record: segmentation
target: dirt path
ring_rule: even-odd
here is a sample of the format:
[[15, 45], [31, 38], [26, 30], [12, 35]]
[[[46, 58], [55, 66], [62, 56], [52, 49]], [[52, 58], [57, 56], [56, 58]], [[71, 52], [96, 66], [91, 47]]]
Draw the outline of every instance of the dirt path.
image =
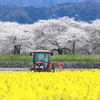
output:
[[13, 71], [26, 71], [30, 69], [28, 68], [0, 68], [0, 71], [12, 70]]
[[[0, 71], [5, 71], [9, 70], [16, 71], [28, 71], [30, 69], [28, 68], [0, 68]], [[81, 68], [83, 69], [71, 68], [66, 69], [68, 68], [60, 70], [62, 71], [66, 70], [73, 71], [80, 71], [89, 70], [93, 70], [91, 69], [85, 69]], [[56, 69], [56, 71], [61, 71], [58, 69]]]

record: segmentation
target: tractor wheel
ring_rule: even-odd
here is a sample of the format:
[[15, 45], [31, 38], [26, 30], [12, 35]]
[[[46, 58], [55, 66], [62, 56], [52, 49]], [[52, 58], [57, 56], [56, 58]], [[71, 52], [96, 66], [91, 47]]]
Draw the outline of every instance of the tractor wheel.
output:
[[35, 73], [35, 69], [30, 69], [27, 71], [34, 71]]
[[53, 66], [51, 72], [55, 72], [55, 68], [53, 64]]
[[51, 70], [49, 68], [45, 71], [50, 72], [51, 72]]

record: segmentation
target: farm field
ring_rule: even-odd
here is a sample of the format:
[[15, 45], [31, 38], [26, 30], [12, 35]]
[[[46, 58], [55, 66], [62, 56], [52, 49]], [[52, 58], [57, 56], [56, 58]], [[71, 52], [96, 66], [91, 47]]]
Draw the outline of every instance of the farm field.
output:
[[[18, 72], [16, 71], [21, 72], [25, 71], [25, 72], [29, 71], [29, 68], [0, 68], [0, 71], [6, 71], [4, 72], [10, 71], [14, 72], [14, 71]], [[90, 68], [91, 69], [83, 68], [67, 68], [60, 70], [57, 68], [55, 70], [56, 72], [61, 71], [67, 71], [65, 70], [70, 71], [86, 71], [84, 70], [90, 71], [94, 69]], [[100, 70], [99, 68], [98, 70]]]
[[[53, 55], [52, 57], [52, 61], [55, 62], [100, 62], [100, 55]], [[32, 62], [32, 56], [26, 55], [0, 55], [0, 62]]]
[[100, 84], [99, 86], [100, 80], [100, 71], [96, 69], [92, 69], [91, 71], [86, 70], [82, 71], [64, 71], [52, 73], [53, 72], [46, 73], [48, 72], [40, 72], [42, 73], [36, 72], [20, 72], [16, 73], [9, 71], [5, 73], [4, 72], [0, 72], [0, 100], [100, 100]]

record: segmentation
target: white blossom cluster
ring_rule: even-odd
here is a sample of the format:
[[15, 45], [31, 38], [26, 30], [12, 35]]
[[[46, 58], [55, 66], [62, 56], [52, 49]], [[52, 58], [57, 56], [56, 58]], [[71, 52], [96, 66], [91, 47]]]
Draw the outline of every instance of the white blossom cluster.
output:
[[45, 49], [50, 50], [56, 53], [61, 54], [98, 54], [100, 53], [99, 49], [100, 51], [100, 20], [98, 19], [89, 23], [80, 21], [76, 21], [72, 18], [65, 17], [61, 17], [63, 18], [44, 20], [39, 20], [38, 22], [31, 24], [19, 24], [15, 22], [0, 22], [0, 54], [10, 54], [14, 53], [14, 50], [19, 48], [16, 48], [16, 46], [19, 46], [20, 52], [18, 53], [23, 54], [23, 53], [25, 54], [37, 49]]

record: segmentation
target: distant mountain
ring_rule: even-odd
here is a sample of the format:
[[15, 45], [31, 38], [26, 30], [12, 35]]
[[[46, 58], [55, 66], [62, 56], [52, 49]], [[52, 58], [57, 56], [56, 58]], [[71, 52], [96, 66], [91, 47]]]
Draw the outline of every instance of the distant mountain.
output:
[[63, 3], [72, 2], [79, 2], [92, 1], [100, 2], [100, 0], [0, 0], [0, 5], [13, 5], [21, 7], [31, 6], [38, 7], [45, 7], [59, 4]]
[[0, 7], [0, 21], [8, 21], [22, 23], [29, 23], [27, 24], [33, 23], [41, 19], [45, 19], [43, 20], [55, 18], [62, 17], [66, 16], [71, 18], [74, 17], [75, 19], [76, 20], [81, 21], [85, 21], [89, 22], [96, 19], [100, 19], [100, 3], [99, 3], [92, 1], [88, 1], [90, 2], [74, 3], [70, 3], [60, 4], [56, 6], [46, 7], [38, 7], [40, 8], [32, 7], [18, 7], [14, 6], [2, 5]]
[[3, 22], [8, 21], [12, 22], [25, 23], [32, 23], [33, 21], [34, 20], [30, 18], [27, 13], [23, 8], [14, 6], [4, 5], [0, 5], [0, 21], [5, 21]]

